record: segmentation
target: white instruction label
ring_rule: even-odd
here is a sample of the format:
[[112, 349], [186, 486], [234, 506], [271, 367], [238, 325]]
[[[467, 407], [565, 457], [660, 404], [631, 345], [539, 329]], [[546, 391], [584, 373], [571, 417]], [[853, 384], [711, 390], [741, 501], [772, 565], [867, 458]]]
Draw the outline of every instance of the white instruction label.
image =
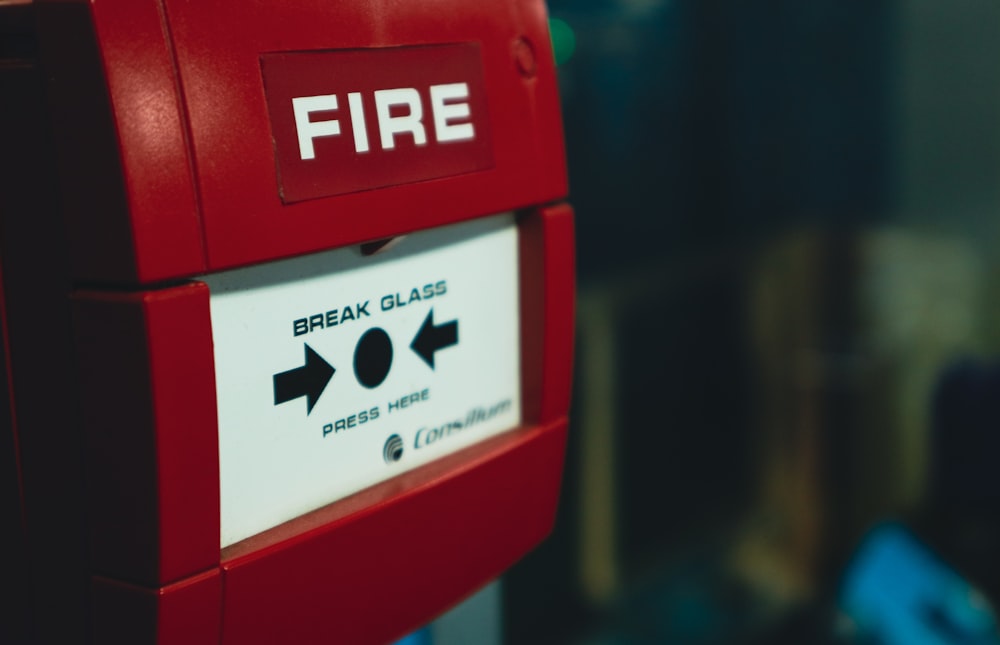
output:
[[209, 286], [218, 402], [221, 502], [221, 544], [222, 548], [440, 457], [521, 424], [518, 248], [517, 229], [512, 215], [503, 215], [409, 235], [391, 248], [367, 257], [354, 247], [202, 277]]

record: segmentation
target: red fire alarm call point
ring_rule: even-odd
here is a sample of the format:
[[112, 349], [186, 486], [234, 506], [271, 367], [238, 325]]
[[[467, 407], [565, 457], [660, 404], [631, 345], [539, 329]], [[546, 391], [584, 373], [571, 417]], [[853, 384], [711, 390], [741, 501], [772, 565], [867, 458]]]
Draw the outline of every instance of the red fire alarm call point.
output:
[[367, 2], [340, 0], [197, 2], [182, 0], [0, 0], [0, 249], [3, 380], [0, 473], [15, 601], [6, 607], [0, 642], [225, 645], [388, 642], [423, 624], [503, 572], [549, 532], [558, 496], [569, 406], [574, 304], [573, 236], [553, 57], [542, 0]]

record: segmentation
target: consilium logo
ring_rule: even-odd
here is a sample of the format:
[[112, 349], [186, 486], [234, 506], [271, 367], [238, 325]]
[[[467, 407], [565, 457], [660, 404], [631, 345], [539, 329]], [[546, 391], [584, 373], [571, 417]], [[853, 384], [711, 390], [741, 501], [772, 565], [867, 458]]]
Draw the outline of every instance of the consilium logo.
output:
[[400, 460], [403, 454], [403, 450], [404, 446], [402, 438], [396, 434], [392, 434], [387, 440], [383, 449], [383, 458], [387, 464], [391, 464]]
[[480, 48], [475, 42], [443, 45], [327, 51], [269, 53], [261, 57], [261, 70], [274, 144], [279, 195], [287, 203], [454, 176], [489, 169], [494, 165], [492, 142]]

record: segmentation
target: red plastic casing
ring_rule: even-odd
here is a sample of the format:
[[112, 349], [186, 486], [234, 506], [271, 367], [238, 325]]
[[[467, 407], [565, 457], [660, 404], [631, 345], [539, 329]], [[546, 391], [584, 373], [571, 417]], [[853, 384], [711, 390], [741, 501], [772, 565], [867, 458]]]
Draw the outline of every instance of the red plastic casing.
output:
[[[103, 0], [94, 3], [40, 0], [43, 55], [61, 83], [53, 83], [52, 95], [69, 215], [75, 278], [83, 282], [147, 284], [362, 242], [561, 199], [566, 195], [566, 171], [557, 88], [545, 7], [541, 0], [468, 1], [436, 0], [409, 3], [332, 0], [237, 3], [172, 0]], [[282, 202], [277, 188], [273, 142], [261, 72], [261, 56], [274, 53], [422, 47], [458, 43], [479, 44], [493, 145], [493, 168], [484, 171], [288, 204]], [[85, 54], [88, 37], [93, 39], [92, 59]]]
[[[85, 438], [73, 467], [46, 467], [42, 441], [53, 425], [13, 414], [11, 424], [26, 471], [23, 499], [27, 540], [37, 542], [31, 573], [37, 642], [159, 644], [384, 643], [415, 629], [504, 571], [550, 532], [558, 499], [570, 393], [574, 303], [573, 213], [564, 200], [567, 184], [556, 81], [545, 10], [542, 0], [375, 2], [331, 0], [193, 3], [182, 0], [34, 1], [33, 12], [44, 88], [46, 126], [51, 132], [51, 181], [59, 192], [58, 216], [50, 227], [35, 221], [21, 236], [40, 246], [49, 234], [66, 246], [43, 288], [32, 293], [63, 321], [34, 332], [26, 314], [12, 314], [8, 369], [13, 405], [42, 411], [47, 395], [20, 374], [30, 347], [44, 358], [73, 356], [64, 387], [68, 405], [52, 412], [65, 427], [56, 436]], [[519, 213], [523, 426], [220, 550], [218, 435], [208, 287], [196, 276], [390, 237], [507, 211]], [[467, 170], [379, 183], [368, 189], [284, 200], [261, 62], [303, 52], [379, 51], [403, 58], [442, 45], [478, 52], [484, 95], [490, 152]], [[34, 497], [35, 481], [87, 493], [86, 517], [58, 537], [45, 522], [31, 522], [56, 494]], [[30, 272], [46, 264], [43, 257], [4, 248], [5, 292], [31, 292]], [[43, 553], [87, 544], [87, 555], [71, 560], [89, 576], [84, 597], [59, 574], [65, 567], [37, 564]], [[61, 604], [81, 618], [56, 625], [42, 623]], [[18, 230], [20, 213], [3, 213], [5, 230]], [[30, 297], [4, 301], [9, 309]]]

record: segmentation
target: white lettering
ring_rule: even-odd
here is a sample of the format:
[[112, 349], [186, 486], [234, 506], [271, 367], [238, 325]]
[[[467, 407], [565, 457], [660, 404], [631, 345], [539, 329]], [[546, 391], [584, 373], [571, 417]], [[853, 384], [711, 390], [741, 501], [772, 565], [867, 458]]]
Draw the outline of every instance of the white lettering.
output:
[[[427, 145], [426, 131], [422, 123], [423, 113], [423, 108], [419, 93], [414, 88], [399, 88], [378, 91], [374, 92], [382, 149], [389, 150], [396, 148], [394, 138], [396, 134], [411, 133], [417, 146]], [[409, 113], [395, 117], [390, 114], [393, 106], [408, 106]]]
[[[452, 84], [430, 86], [430, 96], [437, 142], [444, 142], [470, 140], [475, 138], [474, 128], [472, 122], [458, 123], [448, 123], [457, 120], [468, 119], [471, 114], [468, 102], [469, 91], [467, 83], [456, 83]], [[445, 101], [454, 101], [449, 104]]]
[[365, 118], [363, 108], [362, 95], [357, 92], [348, 93], [348, 99], [356, 152], [361, 153], [369, 152], [370, 148]]
[[292, 98], [294, 119], [297, 132], [301, 159], [308, 160], [316, 158], [312, 139], [328, 136], [336, 136], [341, 134], [339, 121], [335, 120], [318, 121], [314, 122], [310, 121], [310, 114], [314, 112], [336, 110], [338, 106], [336, 95], [324, 95]]
[[[385, 150], [395, 150], [397, 135], [410, 134], [417, 146], [427, 145], [427, 133], [423, 122], [424, 108], [420, 94], [415, 88], [396, 88], [374, 91], [374, 97], [381, 147]], [[468, 82], [429, 86], [429, 90], [436, 142], [441, 143], [474, 140], [475, 130], [471, 117]], [[311, 114], [318, 112], [338, 110], [338, 97], [334, 94], [292, 98], [294, 119], [298, 138], [300, 157], [304, 160], [316, 159], [314, 140], [323, 137], [341, 135], [341, 122], [337, 119], [311, 121]], [[372, 150], [364, 110], [364, 95], [360, 92], [349, 92], [347, 98], [355, 151], [360, 154]]]

